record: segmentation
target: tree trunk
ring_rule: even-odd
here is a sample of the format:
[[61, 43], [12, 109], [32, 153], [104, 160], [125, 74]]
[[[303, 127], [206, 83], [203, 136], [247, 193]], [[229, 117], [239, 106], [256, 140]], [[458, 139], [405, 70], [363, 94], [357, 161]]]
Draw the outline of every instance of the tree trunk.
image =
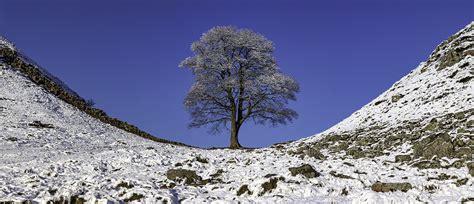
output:
[[230, 148], [233, 149], [238, 149], [242, 147], [239, 142], [238, 139], [239, 128], [241, 128], [235, 123], [237, 122], [232, 122], [231, 127], [231, 133]]

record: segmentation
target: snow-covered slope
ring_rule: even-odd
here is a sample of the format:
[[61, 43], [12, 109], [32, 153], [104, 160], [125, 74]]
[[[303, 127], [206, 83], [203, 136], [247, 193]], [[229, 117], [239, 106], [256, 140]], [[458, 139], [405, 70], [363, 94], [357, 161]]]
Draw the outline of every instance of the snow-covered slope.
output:
[[[398, 82], [389, 90], [347, 119], [324, 133], [298, 141], [255, 150], [206, 150], [153, 142], [103, 123], [53, 95], [33, 82], [16, 68], [0, 61], [0, 201], [35, 201], [40, 202], [69, 200], [73, 203], [119, 201], [183, 203], [190, 202], [194, 203], [218, 201], [236, 202], [297, 203], [338, 202], [369, 203], [396, 202], [432, 202], [474, 200], [474, 179], [467, 166], [472, 159], [473, 114], [473, 73], [472, 34], [474, 23], [470, 25], [439, 47], [426, 62]], [[432, 151], [424, 147], [434, 147], [449, 148]]]
[[[416, 68], [407, 75], [398, 81], [388, 90], [341, 122], [324, 132], [340, 132], [353, 130], [357, 128], [364, 128], [377, 125], [396, 125], [403, 121], [416, 121], [462, 111], [468, 110], [474, 108], [474, 84], [470, 79], [474, 77], [474, 23], [471, 23], [452, 37], [441, 44], [431, 55], [427, 62], [423, 62]], [[457, 62], [451, 61], [453, 64], [448, 67], [446, 63], [452, 60], [449, 55], [456, 55], [455, 52], [464, 53], [463, 58], [459, 58]]]

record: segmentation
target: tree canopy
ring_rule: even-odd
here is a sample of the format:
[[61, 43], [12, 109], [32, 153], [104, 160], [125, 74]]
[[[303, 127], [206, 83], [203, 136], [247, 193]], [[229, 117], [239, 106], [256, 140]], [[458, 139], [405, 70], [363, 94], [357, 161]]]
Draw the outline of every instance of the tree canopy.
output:
[[191, 88], [184, 102], [186, 108], [190, 113], [192, 119], [188, 127], [194, 128], [209, 126], [214, 134], [231, 124], [231, 148], [237, 148], [241, 147], [238, 141], [238, 131], [245, 122], [252, 121], [256, 124], [269, 124], [273, 126], [290, 122], [298, 116], [296, 112], [286, 107], [290, 100], [297, 100], [295, 95], [299, 90], [299, 84], [290, 77], [283, 74], [273, 56], [274, 48], [273, 43], [261, 35], [248, 29], [241, 29], [231, 26], [217, 26], [207, 32], [197, 41], [192, 44], [191, 49], [194, 55], [185, 59], [180, 63], [180, 67], [191, 68], [196, 81]]

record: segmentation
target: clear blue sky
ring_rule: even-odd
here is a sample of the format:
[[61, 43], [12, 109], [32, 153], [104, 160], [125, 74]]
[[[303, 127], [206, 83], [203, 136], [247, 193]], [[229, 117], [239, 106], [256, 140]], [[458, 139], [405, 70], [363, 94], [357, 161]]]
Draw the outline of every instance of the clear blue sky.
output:
[[229, 136], [227, 132], [217, 135], [209, 135], [206, 129], [187, 129], [190, 115], [184, 110], [183, 99], [193, 82], [191, 71], [178, 68], [178, 63], [190, 54], [190, 44], [213, 26], [228, 25], [253, 29], [273, 41], [276, 47], [275, 57], [281, 66], [283, 72], [295, 78], [301, 85], [298, 101], [290, 104], [301, 116], [293, 123], [275, 128], [247, 124], [241, 131], [240, 138], [244, 146], [265, 146], [278, 142], [303, 138], [322, 131], [337, 123], [373, 99], [427, 58], [436, 45], [474, 20], [474, 0], [438, 1], [434, 0], [360, 1], [258, 1], [184, 0], [172, 1], [144, 1], [52, 0], [48, 1], [28, 0], [0, 0], [0, 35], [6, 36], [28, 55], [84, 97], [94, 99], [98, 107], [104, 109], [110, 115], [129, 122], [159, 137], [204, 147], [229, 145]]

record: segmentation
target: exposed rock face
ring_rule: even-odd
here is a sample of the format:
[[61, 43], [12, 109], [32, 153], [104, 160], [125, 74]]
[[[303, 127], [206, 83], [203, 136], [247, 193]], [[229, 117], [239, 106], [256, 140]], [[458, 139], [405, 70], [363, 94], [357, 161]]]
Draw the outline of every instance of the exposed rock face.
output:
[[409, 183], [386, 183], [376, 182], [378, 183], [374, 183], [371, 187], [372, 190], [376, 192], [388, 192], [399, 191], [406, 192], [414, 187]]
[[295, 176], [300, 174], [308, 178], [312, 178], [319, 177], [320, 175], [320, 173], [315, 170], [314, 169], [311, 165], [307, 164], [305, 164], [299, 167], [295, 167], [289, 168], [289, 172], [290, 171], [292, 176]]
[[408, 144], [412, 145], [413, 155], [396, 155], [396, 162], [409, 162], [414, 163], [414, 166], [421, 168], [441, 168], [439, 160], [444, 157], [460, 159], [455, 167], [462, 167], [465, 162], [470, 160], [474, 151], [474, 125], [473, 127], [474, 108], [460, 112], [447, 114], [439, 117], [428, 120], [412, 121], [404, 121], [395, 126], [376, 126], [365, 129], [356, 129], [351, 133], [338, 134], [330, 133], [316, 142], [312, 142], [306, 143], [318, 149], [328, 149], [330, 154], [343, 153], [355, 159], [362, 158], [371, 158], [383, 155], [385, 150], [393, 150], [404, 144]]
[[434, 156], [443, 157], [449, 157], [453, 156], [454, 152], [454, 145], [453, 145], [451, 140], [449, 134], [445, 133], [435, 135], [431, 135], [421, 140], [414, 145], [414, 153], [415, 157], [423, 157], [426, 159], [430, 159]]

